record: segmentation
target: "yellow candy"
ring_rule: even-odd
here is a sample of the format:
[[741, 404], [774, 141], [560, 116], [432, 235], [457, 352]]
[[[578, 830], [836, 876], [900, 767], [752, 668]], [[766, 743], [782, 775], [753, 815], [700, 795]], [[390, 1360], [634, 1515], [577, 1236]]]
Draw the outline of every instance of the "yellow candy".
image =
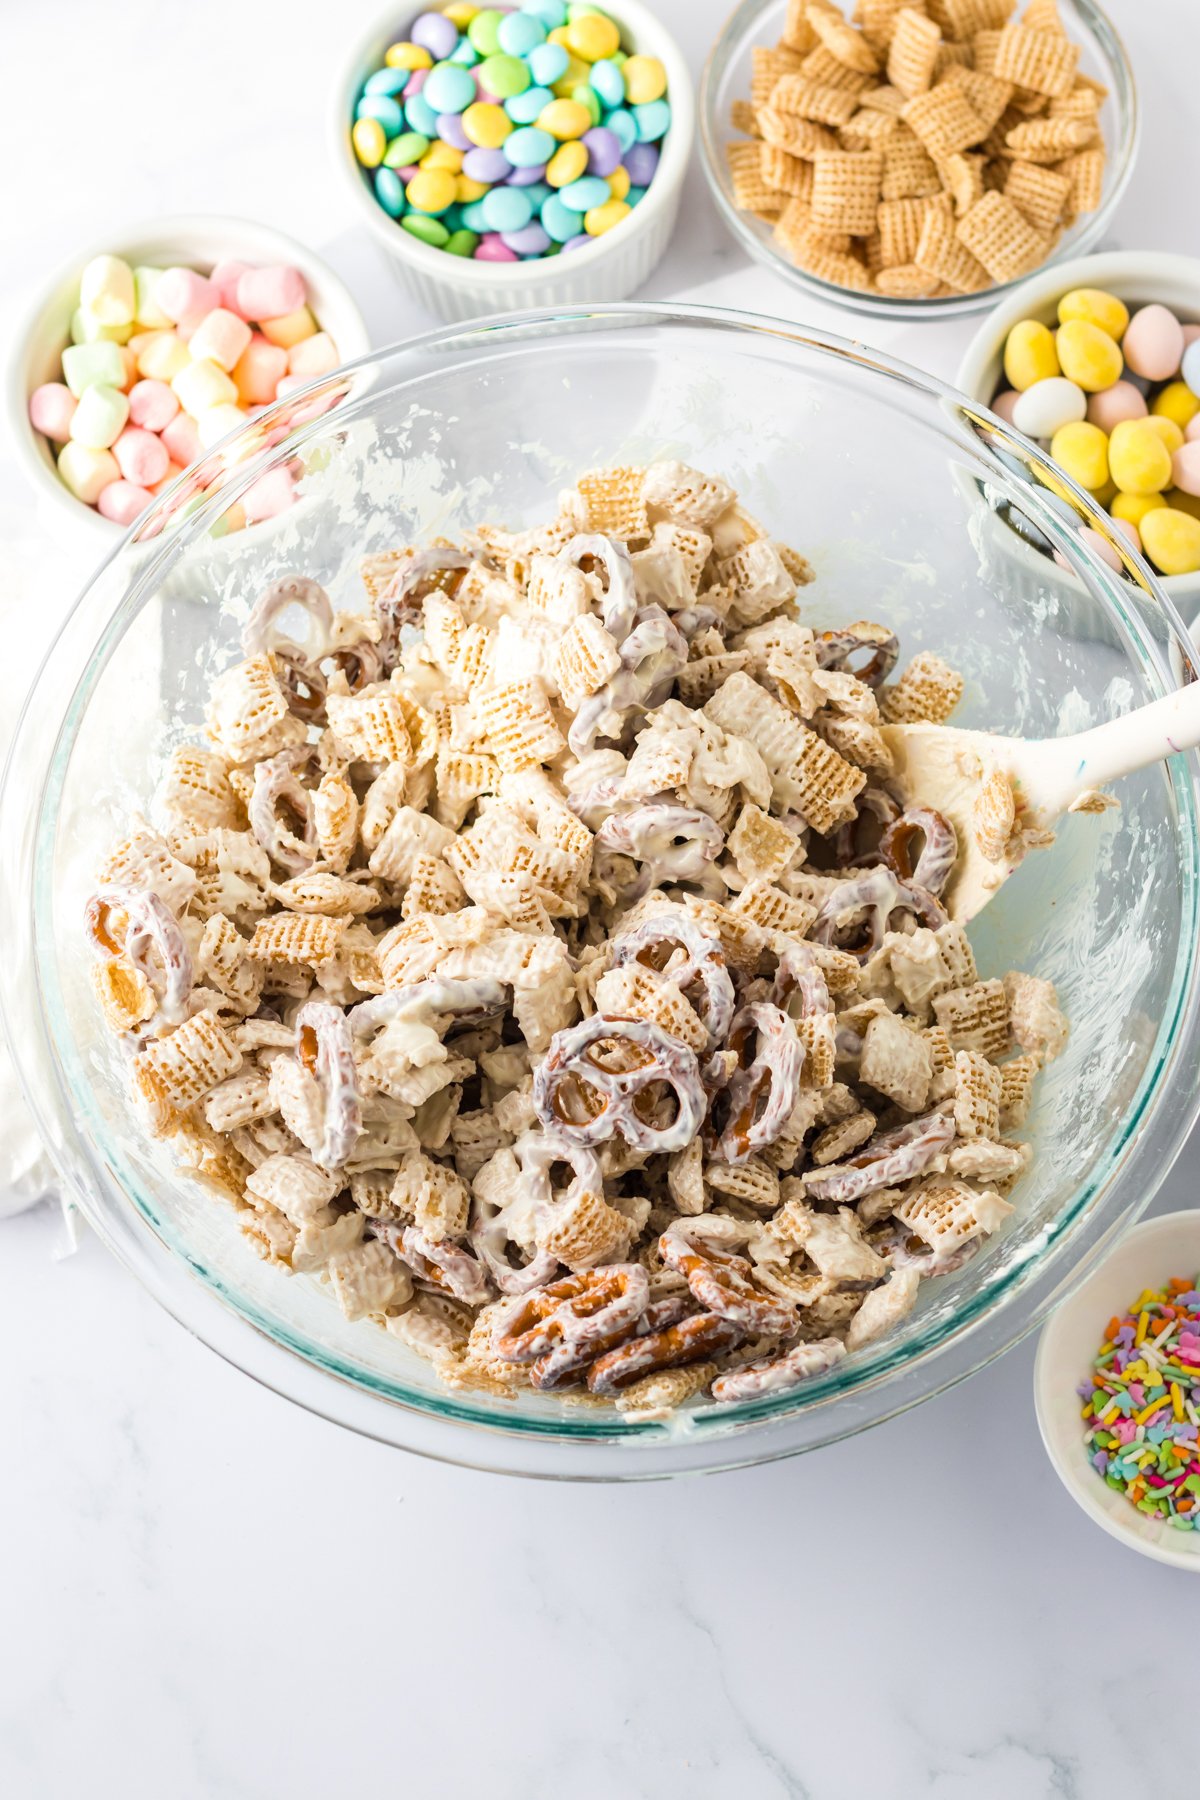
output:
[[387, 138], [381, 124], [375, 118], [365, 117], [355, 121], [352, 130], [352, 141], [356, 156], [361, 165], [367, 168], [379, 167], [387, 147]]
[[1058, 360], [1063, 374], [1087, 392], [1099, 392], [1111, 386], [1120, 378], [1124, 365], [1120, 348], [1113, 338], [1098, 326], [1083, 320], [1072, 320], [1061, 326], [1055, 335]]
[[1163, 507], [1168, 503], [1160, 493], [1140, 495], [1118, 491], [1109, 508], [1114, 518], [1123, 519], [1139, 528], [1142, 520], [1147, 512]]
[[464, 31], [466, 27], [481, 9], [467, 0], [455, 0], [455, 3], [443, 7], [442, 10], [447, 18], [458, 27], [460, 31]]
[[495, 149], [500, 147], [513, 129], [513, 123], [502, 107], [494, 103], [476, 102], [466, 108], [461, 117], [462, 129], [474, 145], [482, 148]]
[[1058, 318], [1061, 323], [1080, 321], [1093, 324], [1117, 341], [1121, 338], [1129, 322], [1129, 311], [1120, 299], [1104, 290], [1089, 288], [1078, 288], [1064, 295], [1058, 305]]
[[631, 104], [642, 104], [652, 102], [665, 94], [668, 85], [667, 72], [662, 62], [656, 57], [638, 54], [629, 56], [622, 68], [627, 102]]
[[1195, 518], [1200, 519], [1200, 496], [1192, 495], [1178, 488], [1172, 487], [1163, 496], [1166, 505], [1172, 508], [1189, 514]]
[[589, 63], [609, 58], [620, 49], [620, 31], [612, 20], [602, 14], [582, 14], [565, 27], [565, 48]]
[[551, 85], [551, 91], [560, 98], [570, 98], [577, 86], [589, 84], [591, 66], [570, 54], [567, 69], [559, 79]]
[[303, 306], [292, 313], [260, 322], [258, 328], [269, 341], [278, 347], [289, 349], [315, 335], [317, 330], [316, 322], [308, 306]]
[[1118, 489], [1127, 494], [1143, 495], [1160, 492], [1170, 485], [1172, 474], [1171, 456], [1158, 433], [1148, 419], [1122, 421], [1114, 428], [1109, 441], [1109, 467]]
[[456, 192], [456, 176], [446, 169], [419, 169], [406, 186], [405, 192], [408, 203], [414, 210], [431, 215], [441, 213], [454, 203]]
[[1108, 445], [1105, 433], [1095, 425], [1080, 421], [1061, 426], [1052, 438], [1050, 452], [1054, 461], [1082, 486], [1090, 490], [1100, 489], [1108, 479]]
[[558, 45], [571, 52], [570, 27], [566, 25], [552, 29], [547, 35], [547, 41]]
[[588, 159], [588, 151], [582, 143], [577, 140], [560, 145], [546, 165], [544, 179], [552, 188], [561, 188], [580, 178], [586, 170]]
[[480, 200], [489, 189], [489, 184], [480, 182], [461, 174], [456, 177], [456, 200], [461, 204], [466, 204]]
[[385, 62], [387, 66], [415, 71], [432, 67], [432, 55], [424, 48], [408, 41], [400, 41], [391, 45], [385, 53]]
[[[581, 102], [560, 98], [552, 101], [543, 108], [536, 121], [538, 127], [560, 141], [582, 138], [583, 134], [591, 128], [591, 113]], [[464, 117], [464, 129], [470, 134], [466, 121], [472, 107]]]
[[1158, 569], [1167, 576], [1189, 574], [1200, 571], [1200, 520], [1176, 508], [1164, 507], [1147, 513], [1140, 528], [1145, 551]]
[[1011, 328], [1006, 341], [1003, 362], [1006, 379], [1012, 388], [1023, 391], [1038, 381], [1058, 375], [1060, 371], [1054, 336], [1046, 326], [1034, 320], [1023, 320]]
[[423, 169], [445, 169], [456, 175], [461, 172], [465, 154], [466, 153], [445, 142], [435, 142], [420, 160], [419, 167]]
[[1097, 504], [1106, 510], [1109, 510], [1118, 490], [1115, 483], [1110, 478], [1098, 488], [1091, 491]]
[[584, 230], [590, 236], [601, 236], [618, 224], [629, 215], [632, 209], [626, 202], [612, 199], [607, 202], [588, 211], [584, 216]]
[[1183, 429], [1200, 410], [1200, 400], [1183, 381], [1176, 380], [1168, 384], [1159, 391], [1151, 405], [1151, 414], [1164, 416]]
[[1155, 431], [1165, 445], [1171, 455], [1183, 445], [1184, 437], [1182, 429], [1175, 421], [1165, 415], [1152, 413], [1141, 422]]
[[622, 164], [608, 178], [608, 183], [613, 199], [623, 200], [627, 197], [631, 183], [631, 179], [627, 169]]

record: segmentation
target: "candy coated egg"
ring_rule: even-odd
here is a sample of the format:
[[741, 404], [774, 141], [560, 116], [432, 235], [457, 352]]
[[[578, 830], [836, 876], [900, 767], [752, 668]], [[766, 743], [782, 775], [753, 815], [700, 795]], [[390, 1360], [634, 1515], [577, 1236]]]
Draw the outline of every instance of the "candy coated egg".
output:
[[623, 66], [622, 71], [626, 99], [632, 107], [659, 100], [666, 92], [668, 81], [666, 68], [659, 58], [649, 55], [635, 54], [629, 56]]
[[1123, 369], [1122, 352], [1116, 341], [1099, 327], [1084, 320], [1071, 320], [1059, 327], [1055, 337], [1056, 350], [1062, 373], [1089, 393], [1109, 388], [1119, 379]]
[[464, 228], [450, 234], [446, 242], [442, 247], [447, 253], [465, 258], [472, 257], [480, 239], [474, 232]]
[[477, 101], [468, 107], [462, 116], [463, 129], [472, 144], [479, 148], [496, 149], [506, 142], [513, 133], [512, 123], [502, 107], [491, 103]]
[[480, 201], [481, 215], [488, 231], [497, 233], [516, 232], [528, 225], [533, 215], [533, 205], [526, 191], [518, 188], [496, 187], [489, 191]]
[[531, 84], [531, 71], [519, 57], [499, 53], [485, 59], [478, 65], [478, 77], [484, 88], [499, 100], [508, 99], [525, 91]]
[[1161, 414], [1150, 414], [1145, 422], [1158, 435], [1171, 455], [1184, 443], [1183, 431], [1174, 421]]
[[443, 248], [448, 241], [450, 234], [440, 219], [418, 213], [409, 213], [401, 222], [402, 227], [412, 236], [434, 248]]
[[584, 176], [569, 183], [560, 190], [560, 195], [564, 203], [577, 213], [586, 213], [603, 206], [612, 199], [608, 183], [599, 177]]
[[1147, 512], [1168, 504], [1160, 493], [1137, 495], [1118, 492], [1114, 497], [1110, 505], [1110, 511], [1115, 520], [1123, 521], [1138, 526]]
[[1182, 490], [1186, 494], [1200, 496], [1200, 440], [1194, 440], [1183, 444], [1174, 451], [1172, 458], [1172, 478], [1174, 486]]
[[1167, 381], [1178, 372], [1184, 349], [1183, 329], [1178, 320], [1164, 305], [1152, 304], [1141, 308], [1133, 314], [1123, 340], [1125, 359], [1134, 373], [1155, 381]]
[[1103, 290], [1092, 288], [1077, 288], [1064, 295], [1058, 304], [1058, 317], [1060, 324], [1072, 321], [1083, 321], [1095, 325], [1115, 340], [1119, 340], [1128, 325], [1129, 313], [1124, 303], [1117, 297]]
[[409, 131], [394, 139], [389, 145], [384, 158], [385, 165], [390, 169], [402, 168], [419, 163], [430, 147], [430, 139], [420, 133]]
[[587, 234], [593, 237], [601, 236], [628, 216], [631, 209], [628, 203], [610, 198], [603, 203], [589, 210], [584, 216], [584, 227]]
[[1192, 441], [1200, 438], [1200, 415], [1196, 415], [1188, 424], [1185, 428], [1185, 441]]
[[522, 257], [541, 256], [548, 250], [552, 241], [542, 225], [536, 219], [518, 231], [501, 233], [506, 246]]
[[372, 118], [378, 121], [388, 139], [403, 130], [404, 116], [401, 104], [394, 97], [377, 94], [364, 94], [356, 109], [356, 119]]
[[455, 201], [455, 183], [453, 175], [449, 171], [438, 169], [427, 170], [421, 169], [406, 186], [406, 197], [409, 205], [420, 213], [435, 215], [446, 210]]
[[1119, 490], [1133, 494], [1159, 493], [1170, 484], [1171, 476], [1171, 455], [1149, 419], [1120, 422], [1114, 429], [1109, 440], [1109, 468]]
[[433, 62], [433, 58], [428, 50], [409, 41], [401, 41], [391, 45], [385, 53], [385, 62], [387, 66], [408, 70], [429, 69]]
[[433, 144], [421, 160], [420, 167], [424, 169], [445, 169], [457, 175], [463, 167], [465, 152], [445, 142]]
[[[1092, 527], [1081, 525], [1078, 529], [1078, 536], [1089, 545], [1106, 565], [1119, 572], [1123, 566], [1122, 560], [1118, 552], [1106, 538]], [[1054, 560], [1061, 566], [1068, 569], [1072, 567], [1071, 561], [1059, 551], [1055, 551]]]
[[561, 141], [579, 138], [591, 127], [591, 119], [586, 109], [578, 103], [567, 99], [556, 99], [549, 104], [538, 117], [537, 125], [542, 131]]
[[[1200, 396], [1200, 335], [1186, 341], [1181, 363], [1181, 375], [1189, 390], [1195, 395]], [[1200, 326], [1185, 328], [1185, 332], [1191, 330], [1200, 333]]]
[[623, 154], [627, 152], [637, 140], [637, 126], [632, 114], [626, 107], [619, 107], [610, 112], [606, 121], [606, 128], [612, 131], [617, 138]]
[[568, 69], [570, 58], [567, 48], [555, 43], [544, 43], [530, 53], [528, 63], [533, 81], [539, 85], [549, 87], [561, 79]]
[[474, 253], [474, 259], [485, 262], [516, 262], [520, 260], [516, 253], [509, 248], [500, 237], [482, 239]]
[[458, 41], [458, 31], [454, 23], [440, 12], [428, 12], [419, 16], [410, 29], [411, 42], [427, 50], [435, 61], [444, 60], [451, 55]]
[[524, 126], [531, 125], [554, 97], [550, 87], [534, 86], [526, 89], [522, 94], [513, 97], [505, 102], [505, 110], [514, 125]]
[[1169, 418], [1183, 431], [1200, 409], [1200, 399], [1183, 380], [1176, 380], [1169, 383], [1157, 392], [1151, 406], [1151, 413]]
[[354, 150], [359, 163], [365, 168], [375, 168], [380, 164], [387, 146], [387, 139], [381, 124], [375, 118], [365, 117], [355, 121], [351, 133]]
[[1082, 388], [1062, 376], [1051, 376], [1035, 383], [1017, 396], [1010, 419], [1018, 430], [1034, 438], [1052, 437], [1063, 426], [1084, 420], [1087, 412], [1087, 400]]
[[631, 194], [631, 183], [628, 169], [619, 165], [607, 179], [611, 197], [622, 201]]
[[1096, 426], [1077, 421], [1063, 424], [1053, 434], [1050, 450], [1051, 457], [1070, 476], [1082, 486], [1090, 490], [1100, 489], [1108, 478], [1108, 441], [1104, 433]]
[[[1046, 326], [1035, 320], [1023, 320], [1012, 327], [1006, 340], [1003, 361], [1004, 373], [1012, 389], [1023, 391], [1038, 381], [1061, 374], [1054, 336]], [[615, 128], [610, 118], [610, 127]]]
[[475, 181], [491, 184], [504, 182], [512, 171], [512, 165], [500, 149], [476, 147], [466, 153], [463, 163], [463, 173]]
[[644, 144], [655, 143], [665, 135], [671, 123], [671, 111], [669, 103], [663, 98], [648, 103], [636, 105], [631, 109], [636, 126], [638, 142]]
[[531, 13], [543, 21], [549, 30], [559, 29], [567, 23], [568, 10], [565, 0], [522, 0], [521, 11]]
[[398, 66], [387, 66], [374, 72], [367, 79], [364, 85], [364, 93], [369, 94], [382, 94], [394, 97], [401, 96], [408, 79], [408, 71]]
[[499, 28], [505, 15], [493, 10], [486, 9], [477, 13], [471, 20], [467, 27], [467, 37], [482, 58], [495, 54], [499, 47]]
[[[487, 191], [490, 184], [474, 180], [461, 173], [456, 179], [456, 205], [480, 201]], [[446, 216], [447, 226], [451, 221], [449, 210]]]
[[1165, 575], [1191, 574], [1200, 569], [1200, 521], [1179, 509], [1164, 507], [1146, 514], [1140, 526], [1144, 549], [1155, 566]]
[[546, 166], [545, 179], [549, 186], [560, 189], [578, 181], [587, 169], [588, 153], [584, 144], [577, 139], [560, 146]]
[[586, 132], [581, 140], [588, 154], [587, 167], [589, 173], [604, 177], [611, 176], [621, 164], [622, 152], [620, 142], [612, 131], [603, 126], [597, 126]]
[[509, 56], [525, 57], [545, 43], [546, 27], [543, 22], [528, 12], [513, 12], [502, 18], [497, 33], [500, 49]]
[[1122, 380], [1089, 396], [1087, 408], [1087, 419], [1109, 433], [1122, 420], [1144, 418], [1148, 411], [1144, 396], [1130, 381]]
[[593, 64], [589, 77], [590, 83], [605, 107], [614, 108], [623, 105], [625, 97], [623, 70], [613, 60], [605, 59]]
[[557, 193], [552, 193], [541, 207], [540, 220], [551, 239], [558, 243], [564, 243], [578, 232], [580, 220], [578, 215], [564, 204]]
[[1135, 550], [1141, 550], [1141, 540], [1140, 533], [1136, 525], [1132, 521], [1114, 516], [1113, 521], [1114, 526], [1127, 540]]
[[471, 73], [452, 62], [442, 62], [432, 67], [419, 95], [436, 113], [463, 113], [476, 98], [476, 85]]
[[505, 141], [505, 155], [515, 168], [542, 166], [548, 163], [556, 148], [556, 141], [549, 132], [536, 126], [528, 126], [515, 129]]
[[441, 142], [464, 153], [472, 147], [472, 143], [464, 128], [461, 115], [451, 114], [439, 114], [437, 118], [437, 127], [438, 137]]
[[439, 114], [426, 99], [423, 91], [417, 93], [407, 100], [405, 108], [407, 122], [411, 130], [418, 132], [431, 140], [436, 137]]
[[568, 97], [585, 108], [588, 112], [592, 127], [598, 126], [602, 118], [602, 108], [598, 97], [592, 87], [586, 83], [573, 87]]

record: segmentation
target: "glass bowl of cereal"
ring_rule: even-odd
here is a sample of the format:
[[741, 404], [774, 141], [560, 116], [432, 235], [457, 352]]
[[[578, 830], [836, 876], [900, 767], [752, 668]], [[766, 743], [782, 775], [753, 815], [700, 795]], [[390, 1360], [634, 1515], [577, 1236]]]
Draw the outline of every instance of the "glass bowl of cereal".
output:
[[722, 29], [707, 59], [699, 99], [701, 158], [720, 215], [745, 252], [803, 291], [862, 313], [915, 320], [982, 311], [1035, 271], [1084, 252], [1101, 239], [1132, 172], [1139, 136], [1137, 92], [1125, 47], [1102, 9], [1086, 0], [951, 0], [927, 13], [892, 0], [863, 0], [848, 19], [831, 3], [806, 8], [803, 0], [743, 0]]
[[[1072, 818], [964, 932], [949, 919], [957, 854], [935, 814], [918, 820], [888, 786], [888, 731], [922, 716], [1034, 735], [1078, 728], [1161, 695], [1194, 653], [1155, 581], [1125, 582], [1047, 501], [1038, 448], [931, 378], [839, 339], [716, 309], [628, 305], [525, 315], [436, 332], [339, 370], [340, 405], [232, 445], [188, 514], [163, 507], [97, 572], [36, 681], [6, 778], [4, 1014], [28, 1093], [70, 1199], [162, 1304], [219, 1353], [298, 1403], [397, 1446], [479, 1467], [556, 1478], [639, 1478], [709, 1470], [794, 1454], [871, 1425], [966, 1376], [1026, 1333], [1155, 1192], [1197, 1113], [1197, 789], [1191, 756], [1128, 779], [1118, 809]], [[1035, 519], [1068, 561], [1019, 591], [956, 497], [965, 478], [984, 480]], [[222, 517], [283, 457], [307, 471], [272, 534], [229, 538]]]

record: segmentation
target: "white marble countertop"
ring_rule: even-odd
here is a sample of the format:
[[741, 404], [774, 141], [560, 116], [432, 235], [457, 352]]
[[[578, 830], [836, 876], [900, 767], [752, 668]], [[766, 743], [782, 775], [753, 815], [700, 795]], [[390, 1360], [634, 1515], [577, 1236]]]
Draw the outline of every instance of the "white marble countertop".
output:
[[[521, 1484], [408, 1459], [299, 1412], [216, 1359], [159, 1310], [94, 1241], [56, 1261], [57, 1215], [47, 1206], [0, 1225], [0, 1792], [14, 1800], [315, 1800], [337, 1790], [564, 1800], [861, 1800], [1094, 1800], [1188, 1781], [1194, 1695], [1186, 1636], [1163, 1621], [1193, 1597], [1182, 1575], [1136, 1558], [1077, 1512], [1042, 1456], [1032, 1411], [1030, 1343], [924, 1408], [813, 1458], [688, 1485], [593, 1489]], [[0, 325], [6, 337], [42, 272], [112, 225], [184, 210], [235, 212], [274, 223], [323, 251], [354, 286], [379, 344], [431, 324], [404, 300], [348, 207], [325, 151], [327, 85], [338, 45], [375, 11], [374, 0], [270, 6], [215, 0], [199, 8], [55, 3], [4, 8], [0, 78], [0, 164], [7, 172]], [[1110, 0], [1138, 72], [1146, 122], [1141, 160], [1112, 231], [1113, 243], [1200, 253], [1196, 150], [1185, 137], [1200, 38], [1195, 0]], [[677, 238], [646, 295], [722, 301], [852, 333], [950, 377], [973, 326], [878, 327], [812, 303], [746, 263], [724, 235], [695, 168]], [[0, 443], [0, 612], [48, 638], [95, 557], [38, 511]], [[661, 0], [659, 12], [703, 54], [725, 0]], [[1160, 1207], [1190, 1203], [1199, 1153], [1193, 1143], [1158, 1198]], [[0, 718], [10, 717], [27, 668], [0, 667]]]

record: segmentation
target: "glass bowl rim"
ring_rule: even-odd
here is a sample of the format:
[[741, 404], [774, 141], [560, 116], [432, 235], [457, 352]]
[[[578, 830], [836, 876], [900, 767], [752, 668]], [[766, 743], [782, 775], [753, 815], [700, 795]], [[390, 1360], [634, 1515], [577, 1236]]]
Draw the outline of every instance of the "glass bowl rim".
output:
[[979, 313], [1013, 293], [1024, 282], [1066, 260], [1087, 254], [1099, 243], [1132, 176], [1141, 137], [1141, 112], [1131, 59], [1109, 15], [1093, 0], [1062, 0], [1062, 4], [1080, 14], [1105, 53], [1114, 83], [1112, 98], [1117, 115], [1111, 170], [1106, 169], [1107, 192], [1071, 244], [1056, 248], [1036, 270], [972, 294], [925, 298], [910, 298], [864, 293], [828, 282], [788, 261], [733, 204], [723, 182], [722, 130], [725, 126], [717, 111], [717, 82], [725, 62], [742, 44], [762, 15], [778, 4], [778, 0], [740, 0], [721, 27], [705, 59], [698, 90], [697, 119], [700, 161], [712, 197], [723, 223], [747, 254], [794, 287], [821, 301], [867, 316], [917, 323]]
[[[971, 1296], [955, 1316], [905, 1342], [902, 1355], [889, 1356], [888, 1341], [793, 1393], [713, 1411], [707, 1444], [719, 1452], [690, 1466], [712, 1468], [769, 1460], [813, 1445], [773, 1440], [768, 1428], [807, 1421], [832, 1401], [885, 1388], [885, 1405], [867, 1417], [821, 1433], [814, 1444], [866, 1427], [960, 1379], [1032, 1329], [1063, 1285], [1056, 1265], [1069, 1244], [1079, 1243], [1081, 1254], [1067, 1280], [1080, 1280], [1112, 1223], [1097, 1219], [1117, 1177], [1141, 1160], [1149, 1164], [1143, 1199], [1121, 1217], [1135, 1218], [1171, 1165], [1200, 1105], [1200, 1091], [1174, 1101], [1165, 1077], [1197, 1030], [1197, 785], [1195, 759], [1175, 758], [1165, 769], [1179, 808], [1175, 836], [1193, 852], [1181, 865], [1181, 922], [1170, 1001], [1136, 1096], [1098, 1168], [1044, 1236], [1042, 1245]], [[165, 1308], [227, 1359], [308, 1408], [389, 1442], [481, 1468], [503, 1466], [506, 1458], [477, 1460], [466, 1453], [464, 1424], [481, 1433], [551, 1444], [553, 1454], [582, 1445], [609, 1455], [645, 1441], [662, 1446], [661, 1465], [619, 1470], [629, 1476], [683, 1472], [690, 1464], [659, 1426], [584, 1413], [553, 1421], [507, 1416], [449, 1394], [385, 1392], [362, 1367], [343, 1365], [323, 1347], [302, 1343], [277, 1316], [260, 1317], [168, 1238], [152, 1209], [121, 1183], [121, 1205], [108, 1208], [67, 1175], [83, 1214]], [[702, 306], [627, 303], [537, 310], [442, 328], [359, 359], [338, 372], [338, 378], [395, 364], [409, 373], [429, 373], [431, 352], [516, 342], [555, 328], [612, 331], [637, 325], [713, 329], [739, 337], [779, 339], [836, 364], [850, 362], [939, 404], [923, 429], [973, 456], [1003, 484], [1017, 480], [979, 434], [952, 436], [944, 422], [947, 406], [967, 424], [1001, 436], [1011, 428], [946, 383], [856, 342], [768, 317]], [[29, 977], [35, 996], [45, 953], [37, 920], [58, 821], [56, 795], [70, 750], [69, 726], [81, 716], [80, 692], [106, 665], [105, 647], [121, 614], [132, 616], [151, 587], [157, 564], [181, 537], [192, 539], [232, 497], [227, 488], [254, 480], [278, 450], [274, 445], [232, 465], [226, 484], [217, 484], [193, 514], [169, 520], [160, 537], [139, 548], [134, 541], [145, 520], [133, 528], [93, 575], [52, 643], [18, 722], [0, 799], [4, 811], [15, 808], [14, 773], [31, 726], [31, 713], [56, 651], [75, 629], [88, 630], [82, 679], [66, 703], [55, 700], [58, 733], [36, 794], [36, 834], [26, 856], [14, 858], [8, 877], [12, 892], [30, 911], [37, 954]], [[454, 1441], [432, 1450], [386, 1431], [378, 1420], [349, 1418], [326, 1397], [317, 1402], [275, 1362], [262, 1374], [243, 1334], [231, 1349], [209, 1316], [228, 1310], [304, 1376], [330, 1376], [353, 1389], [358, 1400], [386, 1399], [394, 1419], [410, 1414], [447, 1423]], [[1097, 597], [1129, 633], [1143, 673], [1161, 688], [1174, 681], [1167, 658], [1125, 603], [1128, 592], [1087, 543], [1072, 534], [1070, 553], [1093, 573]], [[41, 1019], [57, 1100], [89, 1162], [102, 1145], [82, 1134], [71, 1110], [88, 1098], [71, 1090], [42, 1006]], [[101, 621], [99, 639], [82, 616], [108, 571], [128, 556], [131, 564], [125, 594]], [[1167, 634], [1191, 671], [1191, 641], [1147, 570], [1141, 584], [1162, 608]], [[287, 454], [354, 414], [350, 398], [333, 414], [325, 414], [291, 433]], [[1172, 1134], [1168, 1156], [1146, 1157], [1146, 1125], [1161, 1118]], [[1031, 1314], [994, 1330], [1014, 1299], [1040, 1286]], [[899, 1379], [919, 1373], [939, 1354], [944, 1362], [933, 1383], [908, 1394]], [[1040, 523], [1062, 530], [1062, 519], [1042, 503], [1031, 481], [1027, 501]], [[13, 1046], [16, 1011], [10, 970], [0, 1000]], [[35, 1114], [44, 1124], [47, 1100], [17, 1060]], [[974, 1348], [951, 1369], [944, 1360], [950, 1346]], [[357, 403], [368, 408], [385, 390], [368, 383]], [[572, 1468], [563, 1478], [612, 1478], [612, 1469], [598, 1476]], [[254, 433], [243, 428], [225, 441], [227, 447]], [[516, 1471], [558, 1476], [554, 1466]], [[989, 1323], [994, 1345], [979, 1358]], [[17, 863], [31, 880], [16, 880]], [[300, 391], [280, 409], [295, 408]]]

